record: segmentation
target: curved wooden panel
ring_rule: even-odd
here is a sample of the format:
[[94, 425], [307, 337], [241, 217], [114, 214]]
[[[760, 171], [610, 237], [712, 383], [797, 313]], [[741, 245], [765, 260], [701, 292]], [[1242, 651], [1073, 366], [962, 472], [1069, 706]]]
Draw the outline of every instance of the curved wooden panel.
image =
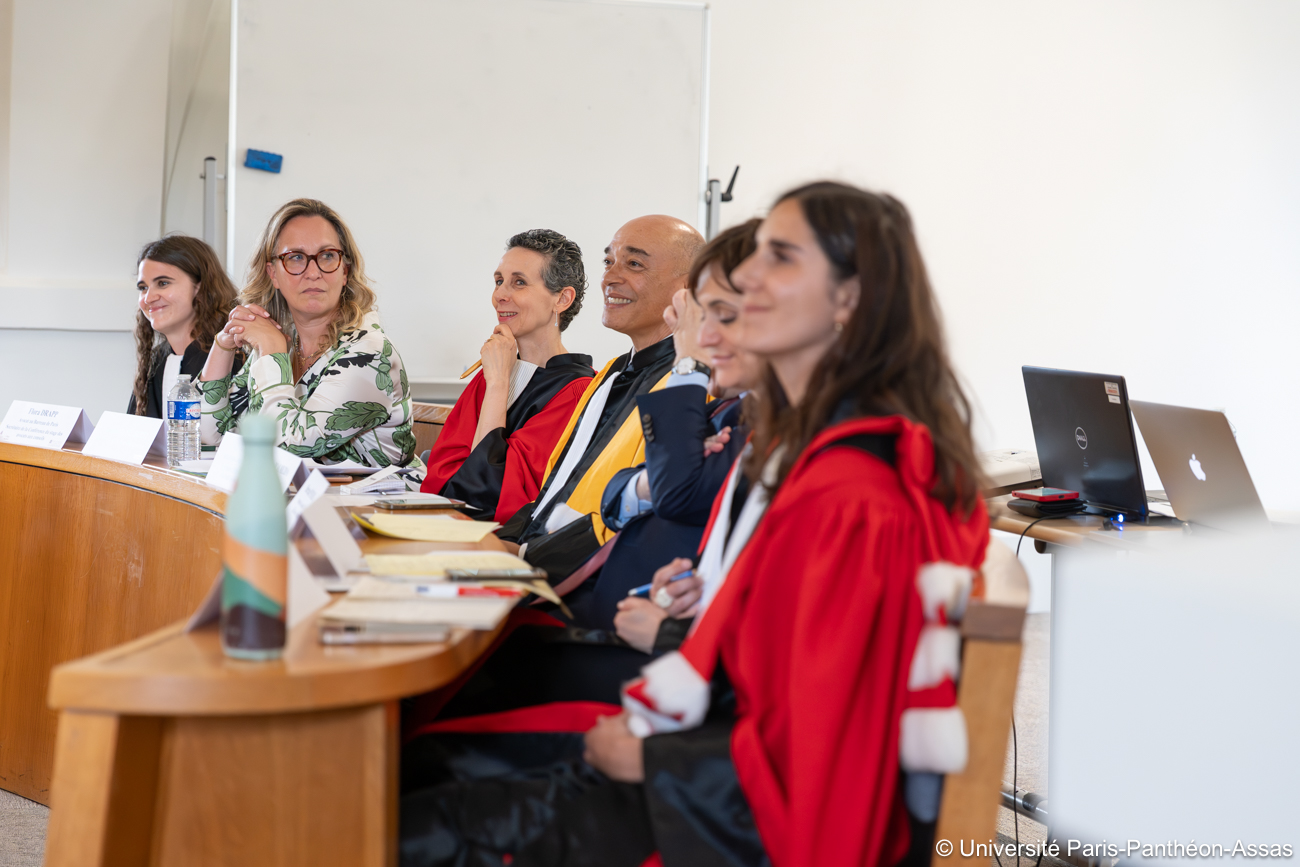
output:
[[0, 787], [41, 803], [48, 803], [58, 715], [46, 706], [47, 681], [53, 666], [138, 638], [189, 614], [201, 601], [218, 569], [224, 496], [187, 477], [160, 468], [137, 467], [71, 453], [0, 445], [0, 649]]

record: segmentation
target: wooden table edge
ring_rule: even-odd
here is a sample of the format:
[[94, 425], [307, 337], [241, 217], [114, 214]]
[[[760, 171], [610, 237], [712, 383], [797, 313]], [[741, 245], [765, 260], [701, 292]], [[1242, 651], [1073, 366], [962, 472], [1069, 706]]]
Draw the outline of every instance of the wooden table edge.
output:
[[[112, 664], [133, 653], [180, 636], [184, 631], [184, 620], [105, 652], [55, 666], [50, 677], [48, 704], [54, 710], [141, 716], [225, 716], [293, 713], [361, 706], [389, 701], [434, 690], [458, 678], [487, 649], [505, 627], [505, 619], [495, 630], [465, 630], [449, 642], [409, 645], [411, 656], [369, 666], [352, 664], [335, 671], [312, 670], [299, 673], [285, 672], [276, 690], [268, 691], [266, 678], [153, 674], [136, 671], [114, 672]], [[314, 616], [294, 630], [311, 630], [307, 640], [315, 641], [318, 619]], [[393, 651], [394, 645], [372, 647], [358, 646], [355, 650]], [[215, 633], [215, 625], [203, 629]]]

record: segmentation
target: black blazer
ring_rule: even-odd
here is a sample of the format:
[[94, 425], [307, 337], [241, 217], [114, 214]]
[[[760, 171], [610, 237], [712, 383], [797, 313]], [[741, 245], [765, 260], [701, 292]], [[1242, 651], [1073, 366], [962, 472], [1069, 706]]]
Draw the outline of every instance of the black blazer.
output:
[[[149, 377], [146, 387], [146, 399], [145, 416], [162, 419], [165, 397], [162, 393], [162, 378], [166, 360], [172, 354], [169, 345], [165, 343], [154, 350]], [[192, 341], [186, 349], [181, 362], [180, 373], [197, 378], [205, 365], [208, 353], [202, 349], [197, 341]], [[136, 414], [136, 400], [133, 393], [128, 401], [127, 414]]]
[[[645, 468], [648, 472], [654, 510], [632, 519], [622, 530], [596, 581], [579, 589], [566, 600], [574, 612], [577, 626], [612, 631], [617, 602], [626, 597], [628, 591], [651, 580], [655, 571], [676, 557], [695, 558], [713, 503], [743, 445], [747, 430], [739, 428], [740, 400], [708, 404], [706, 390], [700, 386], [680, 386], [638, 396], [637, 404], [645, 437], [646, 461], [642, 466], [618, 471], [608, 484], [602, 498], [602, 515], [608, 523], [617, 514], [621, 497], [630, 479]], [[730, 425], [734, 434], [722, 452], [703, 457], [703, 440]]]

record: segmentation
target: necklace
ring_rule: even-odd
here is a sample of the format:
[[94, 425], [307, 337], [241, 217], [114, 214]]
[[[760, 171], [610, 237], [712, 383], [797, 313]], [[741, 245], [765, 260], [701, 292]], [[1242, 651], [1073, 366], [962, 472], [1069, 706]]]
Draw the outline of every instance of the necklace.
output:
[[323, 353], [327, 347], [320, 347], [312, 355], [305, 355], [301, 347], [300, 337], [295, 333], [294, 342], [294, 348], [296, 357], [294, 365], [294, 376], [295, 380], [301, 378], [306, 372]]

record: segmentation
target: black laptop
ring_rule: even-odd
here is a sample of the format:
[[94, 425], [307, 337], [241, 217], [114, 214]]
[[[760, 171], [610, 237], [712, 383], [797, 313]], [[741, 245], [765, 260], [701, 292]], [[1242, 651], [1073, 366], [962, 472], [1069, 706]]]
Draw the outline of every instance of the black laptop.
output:
[[1146, 519], [1148, 511], [1125, 380], [1120, 376], [1024, 366], [1022, 370], [1044, 486], [1076, 490], [1091, 512], [1105, 514], [1124, 513], [1128, 518]]

